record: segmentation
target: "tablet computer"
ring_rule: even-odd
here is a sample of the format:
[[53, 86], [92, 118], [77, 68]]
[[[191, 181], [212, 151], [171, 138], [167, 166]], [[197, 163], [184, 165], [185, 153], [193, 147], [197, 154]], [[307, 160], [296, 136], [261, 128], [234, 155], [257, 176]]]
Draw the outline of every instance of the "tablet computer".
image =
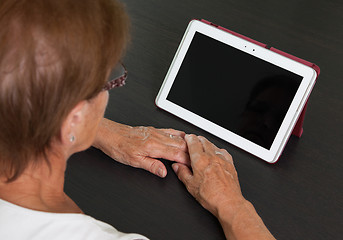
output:
[[311, 67], [276, 51], [263, 44], [205, 21], [192, 20], [188, 26], [160, 90], [156, 98], [156, 104], [159, 108], [163, 109], [268, 162], [273, 163], [277, 161], [305, 105], [316, 80], [317, 72]]

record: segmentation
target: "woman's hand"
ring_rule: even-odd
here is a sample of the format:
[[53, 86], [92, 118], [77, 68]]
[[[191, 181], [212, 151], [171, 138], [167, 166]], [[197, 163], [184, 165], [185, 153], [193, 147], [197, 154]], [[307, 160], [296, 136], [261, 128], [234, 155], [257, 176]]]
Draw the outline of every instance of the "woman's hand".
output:
[[179, 178], [185, 185], [187, 189], [197, 200], [205, 208], [217, 217], [222, 226], [227, 239], [231, 239], [235, 240], [240, 239], [271, 240], [275, 240], [264, 224], [262, 220], [256, 212], [252, 204], [246, 200], [242, 195], [238, 179], [237, 173], [235, 169], [231, 155], [225, 149], [220, 149], [203, 137], [192, 135], [186, 135], [185, 137], [188, 147], [192, 171], [185, 165], [178, 163], [173, 163], [173, 168]]
[[107, 119], [103, 119], [100, 123], [97, 136], [93, 145], [94, 147], [98, 148], [112, 158], [124, 164], [150, 171], [152, 173], [161, 177], [166, 177], [167, 171], [163, 163], [155, 158], [161, 158], [189, 165], [189, 157], [187, 149], [187, 145], [184, 139], [185, 133], [183, 132], [171, 129], [158, 129], [151, 127], [133, 127], [117, 123]]
[[187, 143], [191, 162], [192, 172], [187, 166], [176, 163], [172, 165], [180, 180], [184, 183], [188, 190], [197, 200], [205, 208], [218, 217], [218, 210], [223, 206], [230, 206], [233, 212], [244, 204], [245, 200], [242, 195], [238, 179], [237, 173], [235, 169], [231, 155], [226, 150], [218, 148], [204, 137], [192, 135], [186, 135], [185, 139]]

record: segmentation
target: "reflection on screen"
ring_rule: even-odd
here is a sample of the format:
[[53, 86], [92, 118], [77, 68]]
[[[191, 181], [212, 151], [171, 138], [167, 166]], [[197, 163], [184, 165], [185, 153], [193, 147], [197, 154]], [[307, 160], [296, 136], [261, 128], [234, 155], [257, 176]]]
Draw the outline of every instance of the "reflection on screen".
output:
[[194, 37], [180, 69], [169, 93], [167, 99], [192, 112], [255, 143], [267, 149], [270, 148], [300, 84], [302, 77], [222, 43], [216, 40], [197, 32]]

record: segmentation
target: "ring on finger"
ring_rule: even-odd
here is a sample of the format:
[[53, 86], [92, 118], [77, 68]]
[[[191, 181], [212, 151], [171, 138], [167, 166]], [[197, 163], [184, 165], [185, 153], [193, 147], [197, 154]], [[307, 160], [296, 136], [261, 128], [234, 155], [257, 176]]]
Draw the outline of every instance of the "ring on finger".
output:
[[220, 151], [215, 151], [215, 154], [218, 155], [225, 155]]

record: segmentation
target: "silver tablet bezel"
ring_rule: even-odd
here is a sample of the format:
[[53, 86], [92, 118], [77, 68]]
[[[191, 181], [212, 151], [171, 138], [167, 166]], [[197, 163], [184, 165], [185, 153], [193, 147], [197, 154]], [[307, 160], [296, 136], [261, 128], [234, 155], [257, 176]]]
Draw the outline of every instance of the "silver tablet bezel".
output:
[[[315, 83], [316, 73], [312, 68], [286, 57], [243, 39], [210, 25], [197, 20], [193, 20], [189, 24], [184, 35], [159, 92], [156, 98], [156, 105], [160, 108], [165, 110], [181, 118], [246, 151], [272, 164], [277, 161], [291, 133]], [[303, 77], [303, 79], [295, 96], [270, 149], [266, 149], [206, 119], [175, 104], [167, 99], [168, 94], [170, 90], [193, 38], [196, 32], [198, 32], [210, 37], [235, 48], [287, 70]]]

